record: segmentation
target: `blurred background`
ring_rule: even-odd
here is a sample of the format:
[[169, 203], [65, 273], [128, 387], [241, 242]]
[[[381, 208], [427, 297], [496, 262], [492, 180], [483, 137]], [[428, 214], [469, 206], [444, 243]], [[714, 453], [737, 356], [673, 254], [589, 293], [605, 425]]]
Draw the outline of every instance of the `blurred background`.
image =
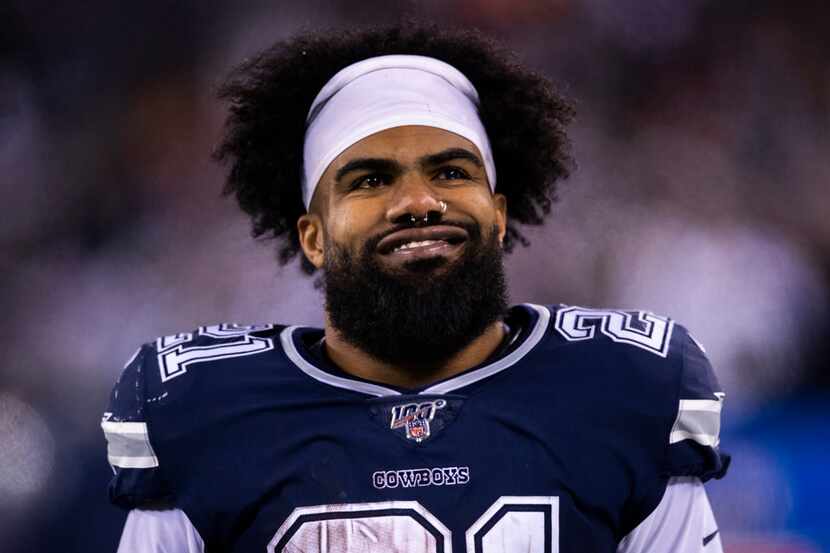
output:
[[124, 514], [108, 505], [105, 444], [98, 426], [112, 384], [137, 345], [154, 337], [217, 322], [321, 324], [322, 298], [294, 265], [279, 269], [273, 244], [250, 240], [248, 222], [229, 199], [220, 198], [224, 172], [208, 158], [223, 128], [224, 108], [214, 98], [215, 86], [237, 62], [303, 27], [395, 21], [404, 12], [435, 21], [480, 28], [501, 39], [577, 103], [578, 116], [571, 130], [579, 169], [565, 185], [548, 225], [528, 231], [532, 244], [507, 258], [513, 300], [648, 309], [682, 320], [706, 347], [728, 395], [721, 445], [735, 456], [728, 478], [707, 485], [728, 552], [830, 552], [827, 500], [830, 495], [830, 381], [826, 367], [830, 353], [830, 32], [830, 3], [805, 1], [629, 0], [483, 0], [230, 2], [62, 2], [7, 0], [0, 5], [0, 258], [0, 304], [7, 323], [0, 334], [0, 552], [115, 550]]

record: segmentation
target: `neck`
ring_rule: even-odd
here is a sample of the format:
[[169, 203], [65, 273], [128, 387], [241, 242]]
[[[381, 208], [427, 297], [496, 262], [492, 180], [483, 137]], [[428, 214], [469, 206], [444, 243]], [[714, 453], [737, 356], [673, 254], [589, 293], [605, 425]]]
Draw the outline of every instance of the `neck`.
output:
[[387, 384], [403, 388], [418, 388], [456, 375], [483, 362], [499, 347], [505, 336], [505, 327], [501, 320], [492, 323], [484, 332], [465, 347], [444, 362], [427, 366], [390, 364], [375, 358], [347, 342], [331, 324], [330, 320], [326, 316], [325, 327], [325, 341], [326, 353], [336, 365], [349, 374], [375, 382]]

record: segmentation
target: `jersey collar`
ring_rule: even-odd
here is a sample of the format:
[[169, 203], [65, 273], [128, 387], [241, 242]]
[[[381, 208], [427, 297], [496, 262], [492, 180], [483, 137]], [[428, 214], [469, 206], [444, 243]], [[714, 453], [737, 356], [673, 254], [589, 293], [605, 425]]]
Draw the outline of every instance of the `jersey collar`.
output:
[[[536, 321], [521, 343], [516, 346], [506, 355], [486, 365], [439, 382], [411, 394], [426, 395], [445, 394], [469, 385], [498, 373], [517, 363], [535, 347], [545, 334], [550, 320], [550, 312], [546, 307], [529, 303], [520, 305], [536, 314]], [[291, 326], [284, 329], [280, 335], [281, 344], [286, 355], [298, 368], [311, 378], [331, 386], [378, 397], [402, 395], [401, 391], [385, 386], [353, 378], [335, 375], [318, 367], [300, 353], [294, 335], [300, 326]]]

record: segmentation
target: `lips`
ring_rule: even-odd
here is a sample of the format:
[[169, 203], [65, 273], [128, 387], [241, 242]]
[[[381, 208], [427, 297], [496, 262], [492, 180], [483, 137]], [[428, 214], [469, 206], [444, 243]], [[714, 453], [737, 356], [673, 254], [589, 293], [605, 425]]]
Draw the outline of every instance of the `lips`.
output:
[[463, 228], [447, 225], [435, 225], [427, 227], [407, 229], [395, 232], [383, 238], [378, 244], [377, 249], [379, 253], [386, 255], [396, 251], [400, 252], [418, 248], [428, 248], [432, 249], [436, 246], [447, 245], [454, 246], [460, 244], [468, 239], [468, 234]]

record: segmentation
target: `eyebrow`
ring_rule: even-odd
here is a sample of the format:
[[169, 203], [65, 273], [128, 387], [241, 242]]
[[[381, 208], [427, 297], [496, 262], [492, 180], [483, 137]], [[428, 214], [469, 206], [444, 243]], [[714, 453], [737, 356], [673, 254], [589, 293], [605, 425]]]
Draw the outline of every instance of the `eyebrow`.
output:
[[394, 173], [398, 173], [402, 171], [402, 167], [400, 163], [390, 159], [378, 158], [357, 158], [348, 162], [338, 170], [335, 176], [335, 180], [338, 181], [346, 174], [353, 171], [361, 170]]
[[481, 168], [483, 165], [479, 157], [467, 149], [461, 148], [450, 148], [437, 153], [424, 156], [418, 159], [418, 164], [422, 166], [431, 166], [440, 165], [449, 161], [459, 159], [466, 160], [471, 162], [478, 167]]
[[[334, 180], [339, 181], [350, 172], [359, 170], [397, 174], [403, 172], [403, 166], [397, 161], [386, 158], [357, 158], [348, 162], [338, 170]], [[483, 167], [483, 163], [477, 155], [464, 148], [450, 148], [440, 152], [423, 156], [417, 160], [417, 164], [422, 167], [426, 167], [440, 165], [449, 161], [459, 159], [470, 161], [479, 168]]]

